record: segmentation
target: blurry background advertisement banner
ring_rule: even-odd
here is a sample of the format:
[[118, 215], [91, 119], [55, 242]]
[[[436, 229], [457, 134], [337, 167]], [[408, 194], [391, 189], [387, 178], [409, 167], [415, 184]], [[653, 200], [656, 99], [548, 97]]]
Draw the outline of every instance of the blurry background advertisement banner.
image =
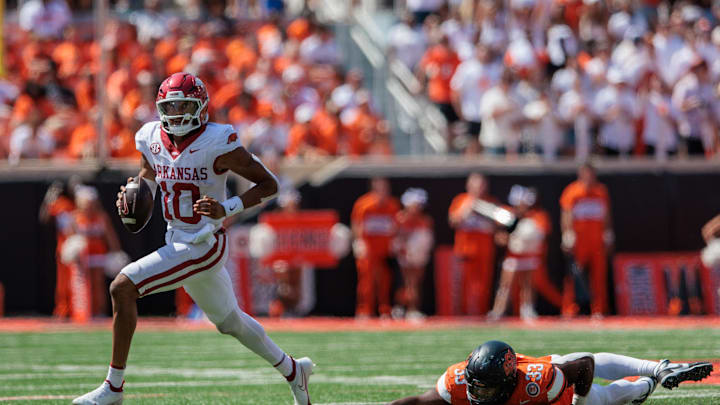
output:
[[[681, 252], [679, 253], [656, 253], [640, 254], [632, 253], [616, 255], [614, 262], [614, 275], [617, 310], [619, 315], [662, 315], [701, 314], [703, 310], [703, 294], [707, 305], [711, 301], [707, 291], [701, 291], [700, 280], [709, 279], [707, 272], [700, 263], [699, 255], [695, 252]], [[711, 313], [710, 308], [706, 306], [705, 310]]]
[[270, 226], [275, 233], [274, 244], [274, 250], [262, 260], [262, 264], [269, 264], [281, 260], [297, 265], [310, 265], [320, 268], [329, 268], [337, 266], [338, 259], [332, 254], [331, 245], [331, 230], [339, 221], [337, 212], [332, 210], [314, 210], [312, 211], [300, 211], [296, 213], [272, 212], [263, 213], [259, 218], [259, 223]]

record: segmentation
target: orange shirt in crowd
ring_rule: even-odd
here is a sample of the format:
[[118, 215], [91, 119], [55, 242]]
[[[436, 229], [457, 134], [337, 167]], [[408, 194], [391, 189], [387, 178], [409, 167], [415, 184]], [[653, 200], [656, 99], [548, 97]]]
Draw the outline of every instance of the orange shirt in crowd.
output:
[[242, 72], [250, 72], [256, 65], [258, 57], [254, 49], [247, 45], [244, 39], [240, 38], [236, 38], [229, 42], [225, 50], [225, 53], [229, 61], [230, 65]]
[[312, 131], [318, 141], [318, 147], [322, 148], [328, 155], [333, 155], [337, 154], [339, 127], [339, 122], [337, 118], [326, 110], [324, 109], [319, 109], [314, 115], [310, 122], [311, 131]]
[[211, 98], [210, 101], [211, 106], [216, 109], [229, 108], [242, 92], [243, 88], [242, 84], [238, 79], [224, 84], [218, 90]]
[[605, 220], [609, 210], [609, 198], [607, 189], [603, 184], [597, 183], [590, 187], [579, 181], [575, 181], [567, 186], [563, 192], [560, 199], [560, 205], [563, 210], [571, 212], [573, 222], [573, 226], [578, 242], [584, 241], [588, 243], [597, 243], [600, 247], [603, 243], [603, 235], [605, 228]]
[[299, 155], [301, 151], [302, 147], [309, 143], [311, 137], [310, 133], [310, 129], [308, 124], [296, 123], [291, 128], [289, 132], [286, 150], [286, 155], [289, 157], [294, 157]]
[[359, 108], [356, 108], [351, 110], [344, 112], [342, 116], [342, 123], [347, 137], [348, 147], [348, 154], [352, 156], [367, 155], [374, 140], [379, 120], [371, 114], [366, 112]]
[[[455, 227], [455, 240], [454, 251], [456, 255], [463, 257], [473, 257], [481, 255], [485, 253], [494, 246], [494, 238], [495, 226], [492, 221], [474, 212], [472, 212]], [[449, 214], [453, 216], [464, 210], [466, 204], [472, 204], [473, 198], [469, 193], [461, 193], [455, 197], [451, 203], [449, 210]], [[485, 198], [483, 199], [495, 203], [495, 201], [490, 199]]]
[[170, 37], [165, 37], [157, 42], [153, 51], [153, 55], [156, 60], [167, 60], [177, 53], [177, 42], [176, 38]]
[[351, 220], [354, 227], [358, 227], [361, 231], [361, 236], [366, 243], [370, 254], [379, 255], [389, 255], [391, 242], [397, 230], [396, 216], [400, 209], [400, 204], [395, 198], [389, 197], [382, 200], [375, 192], [369, 192], [360, 197], [354, 205], [351, 215]]
[[73, 158], [83, 158], [87, 153], [96, 151], [97, 147], [97, 134], [94, 125], [90, 122], [77, 126], [72, 133], [68, 151], [69, 156]]
[[134, 137], [135, 137], [135, 133], [128, 128], [122, 128], [120, 131], [114, 134], [110, 134], [110, 156], [117, 158], [125, 158], [140, 159], [141, 153], [136, 149]]
[[420, 68], [428, 78], [428, 83], [427, 87], [430, 100], [437, 103], [450, 103], [452, 90], [450, 84], [453, 75], [460, 61], [456, 53], [447, 47], [440, 45], [435, 45], [427, 50], [420, 62]]
[[286, 31], [288, 38], [294, 39], [300, 42], [310, 36], [310, 24], [308, 20], [304, 18], [298, 18], [291, 22], [287, 27]]
[[26, 94], [21, 94], [17, 99], [13, 108], [11, 116], [11, 122], [18, 124], [22, 122], [29, 117], [30, 112], [34, 109], [39, 109], [42, 117], [48, 117], [54, 114], [55, 110], [51, 102], [44, 97], [40, 98], [38, 103]]

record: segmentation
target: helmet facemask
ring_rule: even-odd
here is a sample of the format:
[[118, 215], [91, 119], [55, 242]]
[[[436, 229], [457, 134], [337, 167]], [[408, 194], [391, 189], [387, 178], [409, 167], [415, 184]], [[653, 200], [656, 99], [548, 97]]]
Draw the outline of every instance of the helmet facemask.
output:
[[496, 385], [486, 385], [476, 380], [471, 382], [467, 381], [467, 395], [469, 402], [473, 405], [484, 405], [497, 403], [499, 397], [501, 397], [501, 388]]
[[184, 97], [180, 91], [174, 98], [171, 91], [166, 98], [156, 102], [158, 112], [163, 128], [166, 132], [176, 136], [184, 136], [203, 125], [208, 120], [207, 111], [207, 100], [203, 103], [200, 99], [194, 98]]

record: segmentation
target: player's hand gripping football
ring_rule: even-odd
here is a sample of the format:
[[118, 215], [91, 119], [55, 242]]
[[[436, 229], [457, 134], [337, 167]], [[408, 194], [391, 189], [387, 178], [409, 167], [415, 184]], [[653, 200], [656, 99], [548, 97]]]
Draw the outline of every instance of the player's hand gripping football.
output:
[[[123, 202], [123, 197], [125, 193], [126, 187], [121, 185], [120, 190], [117, 195], [116, 206], [118, 209], [118, 215], [122, 216]], [[128, 184], [135, 180], [134, 179], [133, 177], [129, 177], [127, 180], [126, 184]]]
[[193, 207], [194, 212], [203, 215], [207, 216], [214, 219], [220, 219], [226, 216], [226, 212], [224, 207], [216, 200], [206, 195], [201, 198], [202, 199], [197, 200]]

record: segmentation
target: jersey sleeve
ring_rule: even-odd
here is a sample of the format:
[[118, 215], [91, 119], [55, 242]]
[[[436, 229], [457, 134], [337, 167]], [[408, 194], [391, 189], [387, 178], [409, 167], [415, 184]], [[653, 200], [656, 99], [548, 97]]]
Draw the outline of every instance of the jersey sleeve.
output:
[[562, 371], [558, 367], [552, 366], [553, 374], [550, 380], [546, 387], [547, 393], [547, 399], [550, 404], [554, 402], [561, 397], [567, 386], [566, 380], [564, 375]]
[[218, 157], [234, 150], [241, 146], [242, 146], [238, 136], [237, 132], [233, 126], [229, 125], [223, 125], [219, 128], [216, 140], [216, 145], [213, 145]]
[[567, 211], [571, 210], [575, 199], [575, 193], [576, 186], [575, 188], [575, 183], [572, 183], [566, 187], [561, 195], [559, 202], [562, 209]]

